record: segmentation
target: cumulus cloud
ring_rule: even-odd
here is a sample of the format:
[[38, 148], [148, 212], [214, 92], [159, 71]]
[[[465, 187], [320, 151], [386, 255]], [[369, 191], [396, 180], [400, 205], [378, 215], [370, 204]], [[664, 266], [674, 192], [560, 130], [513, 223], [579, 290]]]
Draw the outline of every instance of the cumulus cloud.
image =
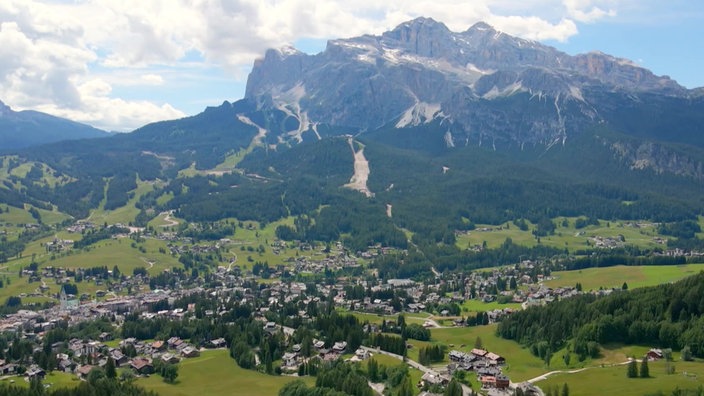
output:
[[157, 103], [120, 97], [114, 87], [139, 86], [157, 88], [168, 84], [156, 69], [183, 65], [189, 54], [199, 54], [196, 64], [188, 60], [194, 70], [201, 64], [226, 70], [235, 78], [240, 78], [266, 49], [292, 43], [301, 38], [350, 37], [368, 33], [378, 34], [412, 18], [427, 16], [443, 22], [452, 30], [461, 31], [479, 21], [486, 21], [504, 32], [535, 40], [565, 40], [578, 33], [577, 23], [593, 22], [614, 15], [618, 0], [472, 0], [418, 0], [399, 2], [324, 0], [79, 0], [72, 2], [58, 2], [47, 0], [3, 0], [0, 4], [0, 92], [0, 98], [16, 108], [32, 108], [110, 129], [129, 129], [151, 121], [182, 116], [181, 112], [168, 103]]

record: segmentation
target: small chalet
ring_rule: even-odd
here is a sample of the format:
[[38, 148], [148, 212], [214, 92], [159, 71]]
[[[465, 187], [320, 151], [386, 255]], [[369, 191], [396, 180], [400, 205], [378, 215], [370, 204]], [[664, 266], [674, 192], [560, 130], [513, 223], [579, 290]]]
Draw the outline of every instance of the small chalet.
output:
[[437, 373], [430, 372], [426, 372], [421, 378], [421, 385], [444, 385], [448, 383], [447, 379], [441, 376]]
[[142, 357], [137, 357], [131, 360], [130, 367], [136, 372], [142, 375], [146, 374], [150, 374], [154, 372], [154, 368], [150, 359]]
[[76, 375], [77, 373], [78, 377], [85, 380], [88, 376], [91, 371], [96, 367], [92, 365], [83, 365], [76, 370]]
[[177, 356], [171, 353], [166, 353], [161, 356], [161, 360], [166, 363], [175, 364], [179, 362], [180, 360], [181, 359]]
[[486, 353], [485, 358], [489, 360], [491, 365], [492, 364], [497, 365], [501, 365], [505, 364], [505, 358], [501, 356], [491, 352], [487, 352], [489, 353]]
[[337, 342], [333, 345], [332, 350], [334, 353], [343, 354], [346, 349], [347, 345], [346, 341], [340, 341], [342, 342]]
[[282, 362], [284, 367], [293, 367], [297, 366], [298, 362], [297, 355], [296, 353], [285, 353], [282, 357]]
[[664, 355], [661, 349], [657, 349], [653, 348], [647, 352], [646, 357], [649, 361], [654, 361], [662, 359]]
[[189, 345], [181, 350], [181, 355], [186, 358], [191, 358], [200, 356], [200, 351], [196, 348], [192, 346]]
[[226, 340], [223, 338], [218, 338], [210, 341], [210, 346], [214, 348], [222, 348], [227, 346]]
[[471, 354], [477, 357], [483, 358], [487, 355], [488, 351], [481, 349], [475, 348], [471, 350]]
[[32, 365], [25, 373], [25, 377], [26, 377], [31, 380], [36, 378], [41, 379], [45, 378], [46, 373], [42, 368]]

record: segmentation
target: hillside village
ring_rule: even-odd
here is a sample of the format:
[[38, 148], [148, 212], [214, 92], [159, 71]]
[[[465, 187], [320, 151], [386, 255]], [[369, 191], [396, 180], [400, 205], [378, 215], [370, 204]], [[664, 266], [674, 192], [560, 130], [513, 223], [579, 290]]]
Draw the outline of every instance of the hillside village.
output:
[[[575, 287], [552, 289], [541, 283], [550, 278], [551, 265], [525, 260], [515, 265], [461, 274], [438, 274], [432, 279], [422, 282], [406, 279], [390, 279], [383, 281], [374, 277], [337, 276], [326, 283], [305, 283], [305, 274], [332, 274], [362, 270], [361, 262], [396, 252], [378, 245], [352, 255], [339, 244], [321, 251], [325, 258], [315, 259], [308, 255], [291, 257], [286, 265], [265, 268], [257, 274], [236, 265], [220, 266], [210, 273], [207, 282], [204, 277], [192, 278], [183, 272], [164, 271], [169, 275], [170, 282], [157, 284], [147, 271], [135, 270], [133, 274], [122, 274], [115, 268], [72, 269], [50, 266], [22, 268], [21, 276], [38, 285], [36, 292], [19, 297], [47, 296], [48, 284], [61, 285], [59, 296], [50, 296], [57, 302], [53, 307], [37, 311], [21, 310], [0, 319], [0, 331], [37, 348], [50, 349], [51, 363], [24, 358], [18, 362], [10, 358], [0, 361], [0, 372], [6, 375], [20, 374], [28, 379], [45, 376], [46, 371], [42, 366], [72, 374], [85, 380], [94, 367], [105, 367], [111, 359], [117, 368], [127, 369], [137, 376], [154, 374], [158, 364], [177, 364], [180, 360], [196, 357], [205, 349], [233, 347], [222, 336], [193, 343], [178, 337], [149, 341], [128, 337], [108, 346], [127, 316], [135, 314], [146, 320], [166, 319], [178, 321], [227, 315], [226, 303], [236, 297], [240, 303], [258, 307], [251, 315], [265, 333], [291, 337], [295, 330], [268, 320], [269, 313], [289, 303], [302, 307], [328, 302], [341, 311], [394, 316], [400, 313], [426, 315], [425, 328], [487, 325], [498, 322], [518, 309], [544, 304], [583, 293]], [[472, 371], [484, 389], [508, 389], [510, 379], [500, 370], [506, 358], [485, 350], [476, 349], [469, 353], [452, 350], [446, 355], [451, 364], [444, 368], [428, 369], [420, 384], [445, 386], [456, 370]], [[278, 371], [295, 375], [308, 364], [312, 355], [329, 362], [350, 354], [353, 361], [365, 361], [376, 350], [358, 346], [352, 351], [345, 340], [311, 340], [308, 344], [291, 344], [282, 355]], [[73, 338], [46, 346], [45, 336], [52, 330], [77, 326], [101, 318], [109, 322], [116, 331], [100, 333], [96, 339]], [[194, 244], [190, 238], [181, 238], [173, 233], [152, 234], [139, 230], [141, 238], [154, 238], [167, 242], [172, 255], [215, 252], [232, 242], [225, 239], [209, 244]], [[197, 310], [193, 302], [183, 308], [167, 309], [176, 301], [199, 295], [210, 295], [221, 301], [220, 309]], [[470, 312], [460, 307], [467, 301], [506, 304], [511, 307], [489, 309], [484, 312]], [[47, 253], [60, 253], [72, 249], [73, 241], [54, 239], [46, 244]], [[70, 294], [65, 291], [86, 282], [102, 288], [91, 294]], [[80, 223], [67, 228], [72, 234], [100, 228], [90, 223]], [[295, 243], [290, 246], [301, 252], [315, 252], [316, 246]], [[313, 319], [303, 308], [290, 317], [305, 322]], [[286, 242], [274, 240], [268, 248], [277, 252], [287, 247]], [[382, 327], [370, 324], [364, 327], [365, 332], [382, 332]], [[116, 234], [111, 238], [132, 238], [127, 234]], [[394, 321], [385, 321], [384, 326], [393, 329]], [[592, 293], [608, 294], [613, 290], [599, 290]]]

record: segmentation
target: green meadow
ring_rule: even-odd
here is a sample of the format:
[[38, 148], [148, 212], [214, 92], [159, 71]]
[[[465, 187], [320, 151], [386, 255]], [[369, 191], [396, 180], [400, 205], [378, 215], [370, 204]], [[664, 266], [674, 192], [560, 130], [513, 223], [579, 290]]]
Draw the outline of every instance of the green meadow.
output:
[[[163, 382], [162, 377], [155, 375], [145, 378], [138, 379], [137, 384], [146, 388], [157, 392], [162, 396], [218, 395], [239, 396], [257, 395], [266, 396], [275, 396], [283, 385], [299, 378], [284, 376], [272, 376], [241, 368], [230, 358], [227, 350], [203, 351], [200, 357], [183, 360], [179, 365], [179, 374], [176, 384], [168, 384]], [[311, 377], [304, 377], [303, 380], [310, 386], [314, 385], [315, 379]]]
[[553, 279], [542, 282], [547, 286], [553, 288], [569, 286], [574, 286], [577, 282], [581, 283], [584, 290], [595, 290], [601, 288], [620, 288], [625, 281], [630, 288], [653, 286], [676, 281], [704, 270], [704, 264], [687, 264], [689, 265], [666, 266], [620, 266], [596, 268], [591, 268], [573, 271], [560, 271], [551, 273]]
[[568, 384], [570, 395], [578, 396], [583, 395], [607, 394], [611, 395], [640, 396], [648, 394], [655, 394], [658, 390], [670, 395], [675, 388], [684, 389], [696, 389], [704, 385], [704, 362], [691, 362], [675, 361], [670, 364], [675, 368], [674, 374], [667, 374], [666, 367], [666, 362], [662, 361], [648, 363], [650, 378], [627, 378], [625, 365], [601, 366], [592, 367], [576, 373], [560, 373], [549, 376], [546, 380], [535, 383], [545, 391], [557, 387], [561, 390], [564, 383]]
[[474, 347], [477, 336], [481, 339], [484, 349], [491, 351], [505, 357], [507, 361], [505, 372], [513, 382], [520, 382], [537, 376], [549, 371], [544, 362], [530, 353], [528, 349], [513, 341], [501, 338], [496, 335], [496, 324], [485, 326], [431, 329], [432, 341], [439, 342], [448, 346], [450, 350], [454, 349], [469, 352]]
[[[579, 229], [574, 228], [576, 218], [560, 217], [552, 220], [556, 225], [555, 235], [540, 237], [540, 243], [544, 245], [562, 249], [566, 248], [572, 251], [587, 247], [587, 243], [591, 243], [588, 239], [595, 237], [614, 238], [620, 235], [624, 237], [625, 243], [643, 248], [663, 247], [654, 241], [654, 238], [660, 236], [653, 224], [642, 224], [639, 228], [627, 222], [601, 220], [599, 225], [592, 225]], [[461, 248], [466, 248], [477, 245], [482, 245], [485, 241], [488, 248], [498, 248], [507, 238], [511, 238], [514, 243], [526, 246], [534, 246], [538, 244], [538, 240], [534, 236], [532, 232], [536, 227], [527, 220], [528, 230], [522, 232], [513, 222], [505, 223], [500, 226], [477, 224], [476, 229], [471, 231], [467, 234], [458, 236], [456, 244]], [[567, 226], [562, 225], [566, 220]], [[700, 223], [704, 221], [700, 219]]]

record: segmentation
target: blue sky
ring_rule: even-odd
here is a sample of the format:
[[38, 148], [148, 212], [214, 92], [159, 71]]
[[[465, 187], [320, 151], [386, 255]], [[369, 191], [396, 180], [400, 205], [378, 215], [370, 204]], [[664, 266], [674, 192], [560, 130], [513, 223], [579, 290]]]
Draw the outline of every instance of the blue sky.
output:
[[668, 75], [689, 88], [704, 86], [704, 2], [688, 0], [506, 0], [412, 0], [384, 3], [377, 0], [197, 0], [2, 0], [0, 7], [0, 99], [14, 109], [33, 109], [80, 121], [108, 130], [129, 131], [150, 122], [196, 114], [208, 106], [217, 106], [225, 100], [233, 101], [243, 97], [247, 76], [255, 59], [263, 55], [266, 49], [291, 44], [304, 52], [315, 53], [323, 50], [327, 39], [381, 33], [417, 16], [427, 16], [443, 22], [453, 31], [462, 31], [478, 21], [484, 21], [504, 32], [551, 45], [572, 55], [596, 50], [631, 60], [659, 75]]

